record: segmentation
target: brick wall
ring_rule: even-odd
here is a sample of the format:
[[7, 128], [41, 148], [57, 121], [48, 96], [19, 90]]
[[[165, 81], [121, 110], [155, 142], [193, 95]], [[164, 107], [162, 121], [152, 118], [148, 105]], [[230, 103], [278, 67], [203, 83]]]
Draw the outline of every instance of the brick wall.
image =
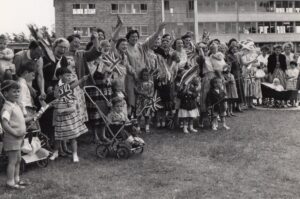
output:
[[[148, 10], [147, 14], [120, 14], [124, 21], [124, 26], [137, 25], [148, 25], [148, 33], [151, 34], [155, 31], [158, 25], [161, 20], [161, 0], [124, 0], [126, 1], [116, 0], [54, 0], [55, 10], [55, 21], [56, 33], [58, 37], [65, 37], [73, 33], [73, 27], [98, 27], [106, 31], [108, 38], [112, 31], [112, 27], [116, 26], [117, 15], [111, 13], [111, 3], [147, 3]], [[73, 15], [72, 11], [74, 3], [87, 3], [96, 4], [96, 14], [92, 15]], [[90, 38], [83, 38], [82, 41], [86, 41]]]

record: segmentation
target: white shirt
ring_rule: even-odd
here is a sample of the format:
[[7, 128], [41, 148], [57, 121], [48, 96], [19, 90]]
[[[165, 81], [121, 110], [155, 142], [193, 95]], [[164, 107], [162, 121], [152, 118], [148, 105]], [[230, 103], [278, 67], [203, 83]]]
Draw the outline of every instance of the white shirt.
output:
[[28, 87], [26, 80], [24, 78], [20, 77], [18, 81], [18, 82], [20, 86], [20, 98], [19, 96], [18, 102], [21, 107], [24, 114], [25, 115], [27, 114], [26, 109], [26, 107], [34, 107], [32, 99], [29, 88]]
[[268, 62], [268, 58], [269, 56], [267, 53], [265, 57], [261, 54], [257, 57], [258, 63], [260, 65], [261, 61], [264, 65], [264, 67], [267, 66]]

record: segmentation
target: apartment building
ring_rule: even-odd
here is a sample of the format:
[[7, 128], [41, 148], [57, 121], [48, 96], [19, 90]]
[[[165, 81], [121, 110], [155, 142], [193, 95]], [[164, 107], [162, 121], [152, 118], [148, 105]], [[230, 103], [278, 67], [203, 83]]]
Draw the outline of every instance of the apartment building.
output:
[[120, 35], [124, 35], [131, 29], [136, 29], [140, 31], [142, 39], [147, 37], [156, 30], [161, 19], [169, 23], [165, 31], [169, 32], [173, 31], [177, 36], [181, 35], [188, 31], [194, 32], [197, 42], [201, 36], [204, 29], [210, 32], [212, 38], [217, 38], [225, 42], [232, 38], [236, 38], [242, 40], [250, 38], [260, 45], [288, 42], [293, 42], [297, 50], [300, 51], [300, 0], [289, 1], [245, 0], [54, 0], [55, 12], [56, 32], [58, 36], [66, 36], [75, 33], [81, 34], [84, 39], [87, 40], [92, 30], [99, 27], [105, 30], [109, 35], [112, 31], [116, 23], [116, 16], [121, 15], [125, 23]]
[[104, 29], [108, 36], [112, 33], [117, 21], [117, 14], [123, 17], [125, 23], [123, 28], [120, 33], [123, 37], [131, 29], [135, 29], [139, 30], [141, 38], [145, 39], [147, 37], [152, 33], [153, 33], [161, 20], [161, 3], [157, 0], [54, 0], [55, 12], [55, 27], [57, 36], [61, 36], [65, 37], [71, 34], [76, 33], [80, 34], [85, 41], [87, 41], [93, 29], [98, 28]]

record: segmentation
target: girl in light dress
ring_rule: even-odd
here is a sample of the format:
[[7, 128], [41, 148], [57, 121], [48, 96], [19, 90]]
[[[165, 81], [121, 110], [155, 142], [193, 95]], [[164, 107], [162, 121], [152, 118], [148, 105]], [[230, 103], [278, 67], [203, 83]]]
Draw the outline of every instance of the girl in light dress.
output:
[[78, 108], [79, 110], [78, 104], [79, 105], [76, 101], [77, 99], [71, 87], [72, 77], [72, 73], [69, 69], [65, 67], [60, 67], [56, 72], [56, 76], [60, 79], [56, 88], [56, 92], [60, 92], [60, 96], [64, 93], [62, 90], [68, 91], [70, 93], [64, 97], [58, 98], [54, 104], [53, 125], [55, 128], [55, 137], [56, 143], [55, 150], [53, 154], [50, 159], [53, 160], [58, 157], [58, 148], [61, 140], [62, 141], [70, 140], [72, 148], [73, 162], [79, 162], [79, 158], [77, 152], [77, 143], [76, 138], [83, 134], [87, 132], [88, 130], [83, 121], [81, 116], [79, 115]]

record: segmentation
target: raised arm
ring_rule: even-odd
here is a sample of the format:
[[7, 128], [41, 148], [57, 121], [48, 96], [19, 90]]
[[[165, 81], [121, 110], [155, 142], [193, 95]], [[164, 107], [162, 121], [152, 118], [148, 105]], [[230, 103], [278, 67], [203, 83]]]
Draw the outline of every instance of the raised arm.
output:
[[166, 24], [165, 22], [161, 22], [159, 25], [159, 26], [156, 32], [151, 36], [150, 37], [148, 40], [143, 43], [143, 47], [149, 48], [151, 49], [155, 43], [156, 40], [161, 33], [164, 28], [165, 28]]
[[122, 18], [118, 15], [117, 14], [118, 20], [117, 25], [115, 30], [112, 34], [112, 41], [116, 42], [119, 37], [119, 34], [123, 26], [123, 22]]

